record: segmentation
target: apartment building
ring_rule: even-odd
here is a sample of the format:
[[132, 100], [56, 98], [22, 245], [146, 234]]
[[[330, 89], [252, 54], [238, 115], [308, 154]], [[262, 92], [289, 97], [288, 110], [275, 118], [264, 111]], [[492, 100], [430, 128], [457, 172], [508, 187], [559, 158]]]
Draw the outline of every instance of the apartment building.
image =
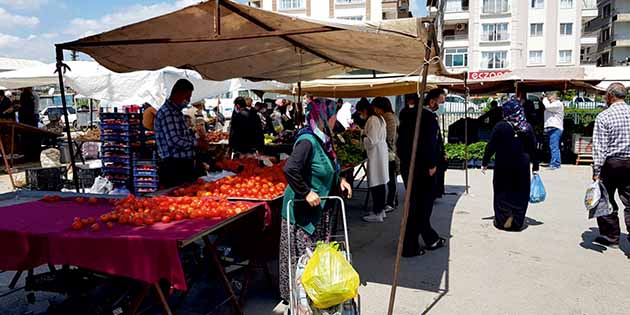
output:
[[443, 18], [441, 30], [441, 35], [444, 51], [444, 60], [448, 69], [453, 72], [469, 71], [473, 72], [517, 69], [529, 67], [539, 67], [572, 66], [579, 65], [587, 49], [590, 51], [596, 43], [594, 35], [583, 37], [583, 25], [597, 15], [595, 0], [444, 0], [441, 5]]
[[255, 0], [249, 2], [250, 5], [270, 11], [306, 17], [327, 19], [331, 18], [360, 21], [377, 21], [385, 19], [393, 19], [411, 17], [409, 6], [409, 0]]
[[585, 30], [596, 36], [596, 42], [595, 49], [589, 55], [590, 59], [595, 60], [598, 66], [626, 66], [630, 65], [630, 1], [610, 0], [601, 0], [597, 1], [598, 16], [587, 23]]

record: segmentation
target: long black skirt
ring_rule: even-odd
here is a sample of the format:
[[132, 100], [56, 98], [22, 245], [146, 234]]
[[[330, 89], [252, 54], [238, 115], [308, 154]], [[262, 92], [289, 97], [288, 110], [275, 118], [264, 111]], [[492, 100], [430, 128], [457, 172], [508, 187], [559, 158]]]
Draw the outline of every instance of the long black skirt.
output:
[[[493, 182], [494, 194], [494, 208], [495, 218], [494, 223], [497, 228], [513, 231], [519, 231], [523, 229], [525, 225], [526, 213], [528, 208], [530, 191], [530, 178], [529, 165], [523, 163], [522, 167], [514, 167], [502, 169], [495, 169]], [[511, 227], [506, 228], [505, 223], [512, 216], [512, 222]]]

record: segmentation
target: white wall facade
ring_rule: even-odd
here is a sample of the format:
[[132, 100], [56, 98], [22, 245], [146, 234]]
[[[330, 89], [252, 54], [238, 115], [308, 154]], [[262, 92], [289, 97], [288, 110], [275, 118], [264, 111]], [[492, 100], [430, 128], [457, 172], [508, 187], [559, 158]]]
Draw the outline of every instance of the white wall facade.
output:
[[[448, 10], [444, 14], [444, 22], [445, 28], [456, 23], [468, 23], [468, 66], [464, 68], [448, 68], [452, 71], [466, 71], [496, 70], [489, 69], [482, 58], [484, 52], [501, 51], [507, 51], [505, 69], [546, 66], [550, 67], [561, 66], [574, 66], [579, 64], [580, 58], [580, 41], [582, 30], [582, 16], [583, 0], [573, 0], [571, 8], [563, 8], [560, 4], [562, 0], [543, 0], [542, 8], [532, 8], [532, 0], [508, 0], [508, 12], [488, 13], [483, 12], [483, 0], [469, 0], [468, 11], [464, 7], [462, 11]], [[482, 40], [483, 24], [492, 24], [495, 23], [508, 23], [509, 40], [493, 41]], [[530, 27], [531, 23], [543, 23], [543, 36], [530, 36]], [[571, 35], [560, 35], [560, 23], [572, 23]], [[445, 40], [444, 44], [445, 48], [461, 47], [462, 41]], [[530, 51], [534, 51], [536, 56], [542, 51], [542, 61], [533, 63], [529, 61]], [[560, 63], [560, 51], [571, 51], [571, 58], [566, 62]], [[459, 5], [447, 3], [447, 7], [458, 9]], [[467, 20], [460, 19], [465, 13], [469, 15]], [[502, 4], [501, 0], [494, 0]]]
[[[383, 6], [380, 0], [353, 0], [349, 3], [343, 1], [333, 0], [302, 0], [305, 8], [297, 10], [282, 10], [280, 7], [280, 0], [275, 0], [276, 4], [275, 9], [281, 13], [299, 16], [306, 16], [317, 19], [329, 19], [331, 11], [330, 4], [332, 2], [334, 7], [332, 11], [335, 19], [336, 18], [357, 20], [358, 17], [361, 17], [363, 21], [377, 21], [382, 20], [383, 12]], [[269, 11], [273, 11], [274, 5], [274, 0], [260, 0], [261, 8]], [[306, 11], [307, 1], [310, 1], [310, 13]]]

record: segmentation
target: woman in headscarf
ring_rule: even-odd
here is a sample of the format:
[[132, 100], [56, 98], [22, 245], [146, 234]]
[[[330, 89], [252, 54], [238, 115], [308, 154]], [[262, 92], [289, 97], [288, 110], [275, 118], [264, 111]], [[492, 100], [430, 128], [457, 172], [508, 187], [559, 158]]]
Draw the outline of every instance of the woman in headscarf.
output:
[[[347, 192], [347, 197], [351, 198], [352, 190], [345, 178], [339, 178], [340, 169], [333, 149], [331, 128], [335, 123], [335, 103], [329, 100], [308, 98], [306, 112], [306, 126], [299, 131], [293, 151], [284, 169], [288, 184], [285, 193], [282, 212], [283, 222], [281, 231], [280, 252], [280, 288], [282, 300], [289, 301], [288, 238], [285, 219], [291, 223], [290, 233], [292, 266], [296, 266], [297, 259], [307, 252], [307, 248], [313, 251], [317, 241], [326, 240], [330, 235], [330, 211], [335, 201], [320, 200], [324, 197]], [[296, 201], [291, 208], [286, 207], [290, 199]]]
[[536, 156], [536, 140], [532, 126], [526, 120], [524, 111], [519, 101], [513, 99], [502, 105], [504, 120], [496, 124], [492, 132], [490, 141], [486, 148], [482, 164], [484, 174], [492, 156], [496, 154], [493, 183], [494, 195], [494, 210], [495, 214], [494, 225], [499, 229], [509, 231], [519, 231], [525, 228], [526, 211], [528, 207], [530, 191], [530, 164], [533, 164], [532, 168], [533, 172], [538, 172], [539, 166]]

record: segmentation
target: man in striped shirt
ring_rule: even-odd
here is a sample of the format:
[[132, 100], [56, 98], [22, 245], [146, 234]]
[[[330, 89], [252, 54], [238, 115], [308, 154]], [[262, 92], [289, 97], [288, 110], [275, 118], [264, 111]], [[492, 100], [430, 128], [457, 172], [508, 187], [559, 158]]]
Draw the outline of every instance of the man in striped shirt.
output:
[[619, 244], [620, 230], [618, 211], [618, 206], [614, 200], [615, 191], [617, 191], [624, 206], [624, 216], [627, 229], [630, 233], [630, 106], [624, 101], [628, 92], [622, 83], [612, 83], [607, 90], [606, 99], [609, 108], [597, 116], [593, 136], [593, 153], [594, 157], [593, 174], [593, 180], [601, 179], [608, 192], [614, 212], [610, 215], [596, 218], [601, 235], [593, 241], [606, 246], [615, 246]]

